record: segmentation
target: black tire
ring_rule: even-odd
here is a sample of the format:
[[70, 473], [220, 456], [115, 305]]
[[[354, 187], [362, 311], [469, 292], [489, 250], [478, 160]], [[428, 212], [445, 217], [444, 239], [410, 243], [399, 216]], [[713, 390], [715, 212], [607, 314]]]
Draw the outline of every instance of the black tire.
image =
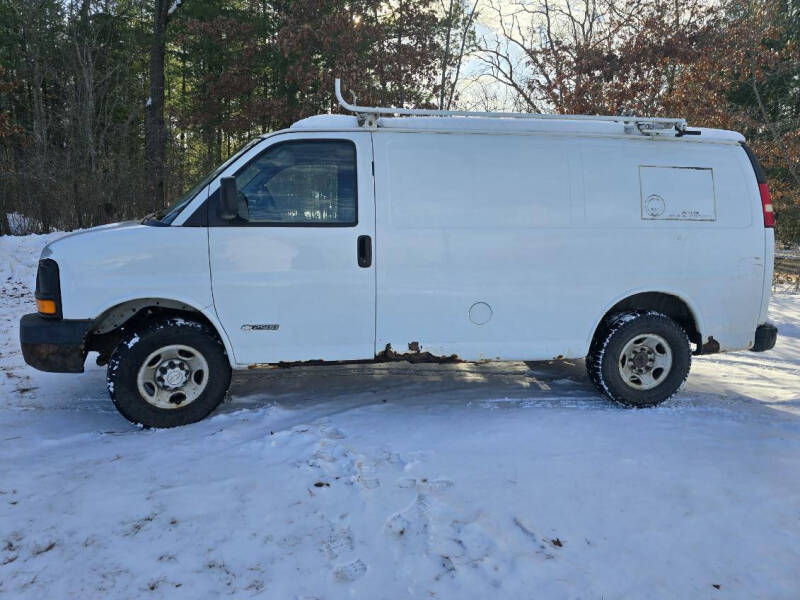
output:
[[[111, 398], [119, 412], [130, 421], [148, 428], [169, 428], [194, 423], [201, 420], [211, 413], [223, 400], [230, 384], [231, 368], [223, 345], [215, 332], [205, 324], [179, 317], [158, 317], [127, 330], [112, 354], [107, 367], [107, 385]], [[155, 406], [146, 400], [137, 387], [137, 376], [145, 360], [158, 349], [173, 344], [187, 346], [203, 356], [209, 368], [204, 390], [190, 404], [167, 409]]]
[[[691, 364], [691, 347], [689, 339], [682, 327], [666, 315], [652, 311], [630, 311], [617, 314], [611, 317], [598, 329], [586, 360], [587, 371], [592, 382], [603, 395], [625, 406], [638, 408], [651, 407], [661, 403], [676, 393], [688, 376]], [[672, 366], [661, 381], [652, 389], [635, 389], [623, 379], [619, 366], [625, 345], [637, 337], [646, 334], [655, 334], [667, 342], [672, 356]]]

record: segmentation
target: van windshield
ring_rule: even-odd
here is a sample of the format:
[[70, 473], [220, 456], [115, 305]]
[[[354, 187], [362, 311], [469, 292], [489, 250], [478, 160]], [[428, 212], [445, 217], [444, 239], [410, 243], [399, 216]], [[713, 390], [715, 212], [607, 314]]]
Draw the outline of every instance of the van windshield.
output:
[[148, 215], [143, 219], [142, 223], [148, 225], [170, 225], [181, 212], [195, 197], [202, 190], [215, 178], [237, 159], [262, 139], [256, 138], [247, 143], [227, 160], [208, 174], [198, 183], [180, 197], [168, 207]]

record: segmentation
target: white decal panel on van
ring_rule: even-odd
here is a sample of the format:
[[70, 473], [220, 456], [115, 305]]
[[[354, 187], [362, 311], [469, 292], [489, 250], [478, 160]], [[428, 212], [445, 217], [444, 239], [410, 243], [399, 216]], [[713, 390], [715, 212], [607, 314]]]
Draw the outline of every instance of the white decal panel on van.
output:
[[641, 219], [653, 220], [712, 221], [716, 220], [716, 207], [713, 172], [710, 168], [640, 166], [639, 170], [641, 197]]

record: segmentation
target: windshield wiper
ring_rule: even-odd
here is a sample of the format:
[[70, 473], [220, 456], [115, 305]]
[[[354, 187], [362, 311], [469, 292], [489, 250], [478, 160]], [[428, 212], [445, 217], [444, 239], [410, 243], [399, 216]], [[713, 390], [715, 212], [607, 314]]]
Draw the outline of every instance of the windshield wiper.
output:
[[144, 216], [141, 221], [141, 224], [147, 225], [162, 226], [167, 226], [162, 220], [165, 211], [161, 211], [155, 211]]

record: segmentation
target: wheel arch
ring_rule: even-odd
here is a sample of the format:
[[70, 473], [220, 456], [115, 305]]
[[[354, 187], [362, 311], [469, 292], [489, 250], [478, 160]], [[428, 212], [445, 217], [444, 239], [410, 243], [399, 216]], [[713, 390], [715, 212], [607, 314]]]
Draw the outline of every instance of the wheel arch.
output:
[[235, 361], [232, 347], [226, 332], [219, 322], [212, 306], [198, 308], [189, 302], [172, 298], [155, 297], [128, 299], [108, 307], [97, 316], [87, 336], [86, 350], [95, 350], [101, 354], [98, 364], [103, 364], [102, 359], [108, 357], [120, 339], [123, 326], [155, 317], [172, 315], [195, 319], [209, 326], [218, 336], [224, 347], [230, 364], [234, 367]]
[[625, 294], [615, 299], [606, 306], [602, 314], [595, 319], [590, 339], [592, 343], [602, 330], [602, 326], [612, 315], [629, 310], [652, 310], [667, 315], [683, 327], [692, 343], [697, 345], [697, 353], [701, 353], [704, 346], [703, 339], [703, 323], [698, 308], [688, 299], [684, 295], [669, 291], [638, 291]]

